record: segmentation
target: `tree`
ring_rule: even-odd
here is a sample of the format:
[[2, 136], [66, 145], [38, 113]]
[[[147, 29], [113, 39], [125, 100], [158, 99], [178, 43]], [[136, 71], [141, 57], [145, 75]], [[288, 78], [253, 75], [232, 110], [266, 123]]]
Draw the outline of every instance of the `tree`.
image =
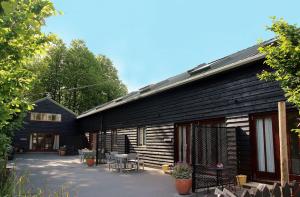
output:
[[127, 93], [127, 87], [119, 80], [117, 71], [110, 60], [104, 56], [100, 55], [96, 56], [88, 49], [84, 41], [80, 40], [73, 40], [70, 45], [70, 47], [68, 47], [61, 41], [56, 42], [50, 49], [45, 57], [36, 61], [35, 64], [40, 65], [41, 66], [31, 66], [36, 69], [37, 69], [38, 79], [34, 86], [34, 89], [32, 93], [32, 100], [37, 99], [43, 96], [42, 93], [49, 93], [53, 99], [67, 107], [75, 112], [80, 113], [100, 104], [111, 100]]
[[274, 16], [272, 25], [269, 27], [267, 27], [268, 30], [274, 32], [276, 36], [276, 40], [273, 44], [261, 46], [258, 50], [262, 53], [265, 54], [266, 58], [265, 63], [273, 70], [271, 71], [264, 70], [260, 75], [259, 73], [259, 78], [263, 80], [274, 80], [279, 82], [281, 87], [284, 91], [288, 102], [292, 103], [299, 111], [300, 107], [300, 28], [296, 25], [292, 25], [288, 23], [282, 19], [277, 20]]
[[0, 132], [8, 136], [12, 136], [12, 130], [19, 125], [26, 111], [32, 109], [32, 106], [26, 96], [35, 78], [34, 74], [27, 69], [27, 66], [34, 56], [42, 51], [46, 46], [54, 37], [53, 35], [47, 35], [41, 32], [41, 28], [45, 23], [44, 19], [56, 13], [52, 3], [48, 0], [33, 0], [29, 1], [25, 0], [7, 0], [0, 2], [0, 68]]

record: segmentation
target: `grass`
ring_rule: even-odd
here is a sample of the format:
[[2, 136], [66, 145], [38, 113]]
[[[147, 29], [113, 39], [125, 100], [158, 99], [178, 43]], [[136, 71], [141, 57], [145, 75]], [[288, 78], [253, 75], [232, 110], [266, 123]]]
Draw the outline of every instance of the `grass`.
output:
[[[53, 191], [46, 187], [42, 188], [38, 188], [30, 187], [30, 181], [27, 174], [18, 176], [14, 171], [1, 170], [0, 189], [0, 196], [3, 197], [71, 197], [70, 193], [66, 187], [62, 186], [57, 190]], [[76, 197], [76, 195], [71, 196]]]

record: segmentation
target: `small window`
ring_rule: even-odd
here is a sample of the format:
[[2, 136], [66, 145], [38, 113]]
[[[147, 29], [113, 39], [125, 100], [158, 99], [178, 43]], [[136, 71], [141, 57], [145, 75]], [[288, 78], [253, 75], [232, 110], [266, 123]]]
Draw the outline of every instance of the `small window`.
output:
[[112, 146], [116, 146], [117, 144], [117, 130], [113, 130], [111, 133], [112, 136], [111, 137], [112, 143], [111, 141], [112, 145]]
[[137, 130], [137, 144], [138, 146], [142, 146], [146, 145], [146, 128], [144, 127], [139, 127]]
[[32, 112], [30, 115], [30, 120], [37, 121], [44, 121], [57, 122], [61, 122], [61, 114], [56, 114], [46, 113], [42, 113]]

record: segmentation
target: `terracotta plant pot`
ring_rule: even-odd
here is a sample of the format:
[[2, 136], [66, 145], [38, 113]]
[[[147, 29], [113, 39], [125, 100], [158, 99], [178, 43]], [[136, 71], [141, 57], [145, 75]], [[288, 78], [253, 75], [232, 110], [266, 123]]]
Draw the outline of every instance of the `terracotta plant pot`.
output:
[[86, 159], [86, 162], [89, 167], [90, 167], [94, 166], [94, 162], [95, 164], [94, 159]]
[[192, 179], [177, 179], [175, 180], [176, 188], [177, 192], [181, 195], [185, 195], [189, 194], [192, 186]]

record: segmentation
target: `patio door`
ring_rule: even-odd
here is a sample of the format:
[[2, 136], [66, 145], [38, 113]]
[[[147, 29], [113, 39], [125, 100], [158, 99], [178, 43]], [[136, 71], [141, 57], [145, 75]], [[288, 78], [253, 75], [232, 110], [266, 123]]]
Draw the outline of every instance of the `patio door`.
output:
[[269, 114], [267, 115], [256, 115], [252, 116], [252, 141], [255, 149], [253, 152], [255, 164], [254, 165], [254, 178], [261, 178], [274, 179], [278, 178], [279, 166], [279, 162], [278, 164], [279, 158], [279, 137], [277, 124], [278, 124], [277, 118], [277, 114]]
[[182, 125], [177, 125], [175, 131], [175, 162], [191, 163], [191, 125], [189, 124], [180, 124]]
[[53, 151], [54, 141], [54, 134], [44, 133], [32, 133], [30, 137], [30, 141], [29, 148], [31, 151]]

